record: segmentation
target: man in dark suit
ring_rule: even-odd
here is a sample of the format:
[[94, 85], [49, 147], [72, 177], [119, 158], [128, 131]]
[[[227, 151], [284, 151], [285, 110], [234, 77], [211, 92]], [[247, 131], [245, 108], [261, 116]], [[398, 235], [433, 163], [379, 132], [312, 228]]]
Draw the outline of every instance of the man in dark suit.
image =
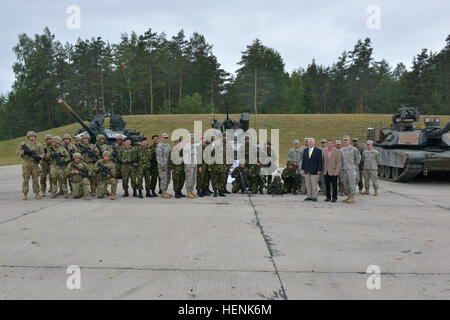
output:
[[315, 141], [312, 137], [308, 141], [308, 148], [305, 149], [303, 153], [302, 166], [302, 174], [306, 176], [307, 197], [304, 201], [317, 201], [318, 191], [318, 184], [319, 176], [323, 170], [322, 155], [322, 150], [315, 147]]

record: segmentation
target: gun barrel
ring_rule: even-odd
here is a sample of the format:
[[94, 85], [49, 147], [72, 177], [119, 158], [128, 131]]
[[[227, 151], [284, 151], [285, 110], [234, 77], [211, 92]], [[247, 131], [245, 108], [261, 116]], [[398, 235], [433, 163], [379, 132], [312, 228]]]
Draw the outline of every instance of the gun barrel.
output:
[[450, 122], [448, 122], [444, 127], [435, 133], [435, 134], [437, 137], [441, 137], [443, 135], [448, 132], [450, 132]]
[[91, 128], [84, 123], [84, 122], [73, 110], [64, 100], [60, 99], [58, 99], [58, 104], [63, 107], [66, 111], [72, 115], [77, 122], [79, 122], [82, 127], [88, 132], [91, 137], [95, 137], [95, 133], [91, 130]]

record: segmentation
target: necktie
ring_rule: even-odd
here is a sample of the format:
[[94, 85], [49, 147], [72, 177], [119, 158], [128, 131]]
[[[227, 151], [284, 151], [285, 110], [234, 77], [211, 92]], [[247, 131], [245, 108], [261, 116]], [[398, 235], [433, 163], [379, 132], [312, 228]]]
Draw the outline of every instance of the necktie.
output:
[[314, 149], [310, 148], [309, 151], [309, 158], [311, 158], [312, 150]]

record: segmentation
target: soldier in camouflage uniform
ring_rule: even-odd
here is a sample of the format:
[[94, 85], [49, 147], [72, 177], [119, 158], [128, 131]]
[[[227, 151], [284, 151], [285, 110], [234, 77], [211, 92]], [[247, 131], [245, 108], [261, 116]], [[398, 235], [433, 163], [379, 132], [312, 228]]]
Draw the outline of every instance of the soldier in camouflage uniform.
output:
[[349, 136], [344, 136], [344, 146], [340, 149], [342, 157], [342, 176], [346, 193], [349, 195], [343, 202], [350, 203], [355, 203], [354, 195], [355, 196], [357, 169], [356, 169], [359, 164], [361, 160], [361, 155], [357, 149], [349, 144]]
[[150, 177], [151, 163], [153, 154], [150, 146], [148, 146], [148, 140], [144, 137], [141, 142], [141, 146], [136, 149], [137, 166], [137, 186], [139, 193], [139, 198], [143, 199], [143, 182], [145, 178], [146, 197], [151, 197], [150, 190]]
[[105, 143], [105, 137], [103, 134], [99, 134], [98, 136], [97, 134], [96, 141], [97, 141], [94, 148], [94, 153], [99, 157], [97, 158], [102, 159], [103, 157], [103, 153], [107, 151], [111, 153], [112, 151], [110, 147], [106, 144]]
[[273, 175], [273, 177], [272, 182], [268, 185], [267, 189], [267, 193], [272, 195], [277, 194], [283, 195], [284, 193], [284, 186], [282, 180], [281, 182], [281, 177], [278, 171]]
[[[82, 142], [78, 147], [79, 154], [80, 152], [82, 156], [82, 160], [88, 167], [90, 172], [93, 172], [93, 169], [95, 164], [98, 159], [98, 155], [95, 152], [95, 146], [89, 143], [91, 137], [87, 134], [83, 134], [82, 138]], [[94, 175], [92, 175], [90, 179], [90, 188], [91, 194], [92, 196], [96, 196], [96, 180]]]
[[169, 166], [169, 162], [171, 154], [171, 148], [168, 142], [168, 134], [163, 132], [162, 138], [162, 142], [159, 143], [156, 150], [157, 160], [158, 166], [158, 170], [161, 192], [162, 190], [161, 198], [168, 199], [174, 197], [166, 192], [170, 183], [171, 177], [171, 172]]
[[57, 193], [58, 189], [58, 184], [60, 184], [63, 192], [64, 198], [68, 198], [67, 182], [66, 173], [66, 166], [71, 160], [70, 154], [63, 146], [63, 142], [59, 136], [55, 136], [53, 139], [53, 145], [50, 149], [50, 168], [51, 190], [51, 199], [56, 198]]
[[155, 134], [152, 138], [153, 143], [150, 147], [151, 151], [150, 172], [150, 188], [151, 192], [150, 197], [157, 197], [157, 195], [155, 191], [156, 189], [157, 181], [159, 180], [158, 173], [158, 164], [156, 152], [158, 144], [159, 144], [159, 136]]
[[119, 159], [121, 164], [122, 176], [122, 185], [124, 192], [123, 197], [129, 197], [128, 186], [129, 188], [129, 179], [133, 192], [133, 197], [138, 197], [137, 193], [136, 174], [136, 151], [131, 145], [131, 138], [126, 138], [124, 147], [120, 150], [119, 155]]
[[370, 182], [372, 181], [373, 186], [374, 190], [374, 196], [378, 196], [378, 167], [380, 164], [381, 159], [380, 158], [380, 154], [377, 150], [373, 149], [373, 141], [369, 140], [367, 143], [367, 150], [364, 150], [362, 158], [364, 163], [364, 171], [365, 189], [366, 189], [363, 195], [370, 195]]
[[249, 181], [250, 189], [253, 194], [257, 194], [258, 190], [261, 194], [263, 194], [264, 186], [265, 186], [265, 182], [262, 176], [261, 175], [261, 163], [259, 159], [258, 159], [256, 164], [250, 165], [248, 172], [249, 174]]
[[234, 168], [231, 175], [234, 179], [232, 183], [232, 193], [236, 193], [240, 191], [243, 195], [245, 193], [248, 187], [248, 174], [247, 169], [245, 165], [245, 163], [241, 163], [235, 168]]
[[[325, 189], [325, 181], [323, 172], [319, 175], [319, 179], [318, 183], [320, 191], [321, 192], [324, 194], [326, 193]], [[328, 149], [326, 143], [327, 145], [327, 140], [325, 139], [321, 139], [321, 146], [320, 148], [322, 152], [322, 156], [326, 153]]]
[[[203, 181], [202, 192], [205, 196], [209, 196], [214, 193], [210, 190], [211, 178], [211, 166], [210, 164], [206, 164], [205, 167], [205, 176]], [[213, 142], [209, 139], [207, 140], [206, 141], [205, 148], [211, 144]]]
[[[33, 187], [33, 191], [35, 195], [35, 199], [41, 199], [39, 192], [40, 192], [39, 185], [39, 178], [40, 172], [39, 163], [44, 155], [43, 149], [40, 143], [36, 142], [36, 138], [37, 136], [35, 132], [29, 131], [27, 134], [27, 140], [21, 143], [15, 152], [23, 158], [22, 174], [23, 178], [22, 191], [24, 195], [23, 200], [28, 200], [29, 182], [31, 176]], [[29, 150], [25, 151], [24, 148], [28, 147]]]
[[[220, 196], [221, 198], [226, 196], [223, 191], [225, 187], [224, 185], [225, 177], [224, 167], [224, 163], [227, 159], [220, 159], [215, 159], [213, 164], [209, 165], [212, 185], [214, 193], [214, 197]], [[215, 146], [214, 150], [212, 152], [211, 157], [215, 157], [216, 152], [222, 152], [222, 157], [224, 152], [223, 149], [225, 148], [221, 142], [221, 139], [217, 138], [213, 142]]]
[[119, 178], [121, 175], [121, 165], [120, 161], [119, 156], [120, 151], [122, 150], [124, 145], [123, 143], [125, 138], [123, 135], [119, 134], [116, 139], [116, 143], [112, 151], [112, 161], [114, 162], [116, 171], [116, 179], [120, 179]]
[[[82, 197], [86, 200], [89, 200], [89, 178], [92, 173], [93, 172], [89, 172], [88, 166], [82, 161], [82, 157], [80, 153], [76, 152], [73, 155], [73, 161], [67, 165], [65, 173], [71, 183], [72, 187], [72, 194], [74, 199], [78, 199]], [[83, 176], [83, 174], [88, 176]]]
[[[357, 168], [357, 182], [359, 189], [359, 193], [362, 194], [364, 183], [363, 179], [364, 177], [363, 173], [364, 167], [363, 158]], [[361, 155], [361, 157], [365, 149], [363, 146], [358, 143], [358, 138], [353, 138], [353, 145], [356, 149], [357, 148]]]
[[[183, 150], [181, 146], [181, 139], [177, 139], [175, 142], [175, 145], [171, 152], [171, 156], [169, 162], [169, 167], [171, 171], [174, 192], [177, 199], [185, 197], [182, 191], [184, 184], [184, 175]], [[174, 159], [178, 161], [180, 162], [174, 162]]]
[[[100, 199], [104, 197], [109, 194], [111, 195], [110, 199], [115, 200], [116, 198], [117, 182], [116, 178], [115, 165], [111, 160], [111, 155], [110, 151], [103, 151], [103, 159], [100, 159], [95, 165], [93, 170], [96, 174], [97, 186], [97, 197]], [[108, 183], [111, 187], [111, 192], [109, 193], [107, 189], [108, 187]]]
[[[204, 188], [205, 182], [206, 177], [207, 165], [203, 160], [201, 164], [197, 164], [197, 176], [196, 183], [197, 195], [200, 197], [209, 196], [205, 190]], [[206, 145], [206, 141], [204, 137], [203, 137], [201, 141], [201, 147], [199, 151], [203, 153], [205, 149]]]
[[[69, 153], [72, 161], [73, 155], [77, 150], [75, 145], [71, 142], [72, 140], [70, 135], [68, 134], [64, 134], [63, 139], [63, 146]], [[60, 193], [59, 191], [58, 195], [62, 195], [63, 193], [61, 186], [59, 186]], [[67, 179], [70, 187], [71, 192], [72, 191], [72, 187], [71, 184], [70, 179]]]
[[52, 141], [53, 137], [49, 134], [45, 136], [45, 144], [43, 147], [43, 151], [44, 153], [43, 158], [40, 163], [40, 180], [41, 196], [44, 197], [46, 196], [47, 184], [47, 177], [48, 175], [49, 185], [49, 191], [50, 189], [50, 148], [52, 145]]
[[[344, 191], [345, 191], [342, 175], [342, 170], [341, 170], [337, 180], [338, 188], [339, 195], [342, 196], [344, 195]], [[340, 140], [336, 140], [336, 149], [339, 150], [342, 148], [342, 141]]]
[[287, 167], [282, 171], [281, 177], [282, 177], [286, 193], [291, 193], [291, 192], [295, 195], [297, 194], [296, 185], [296, 178], [299, 169], [296, 167], [292, 161], [288, 161], [287, 163]]
[[288, 153], [288, 163], [289, 161], [292, 163], [296, 170], [295, 171], [296, 173], [301, 175], [299, 185], [298, 183], [295, 192], [296, 195], [298, 191], [302, 191], [300, 190], [305, 189], [306, 179], [304, 185], [303, 182], [302, 176], [300, 171], [302, 159], [303, 151], [301, 147], [300, 149], [300, 141], [296, 139], [294, 141], [294, 146], [293, 146]]
[[[227, 142], [227, 138], [226, 133], [223, 133], [222, 141], [224, 146], [223, 151], [223, 178], [224, 180], [222, 184], [223, 184], [223, 190], [222, 190], [224, 194], [230, 194], [226, 187], [228, 183], [228, 178], [232, 165], [232, 160], [234, 160], [234, 152], [231, 144]], [[228, 155], [229, 159], [226, 159]]]
[[201, 148], [197, 145], [196, 146], [194, 136], [192, 133], [190, 136], [190, 143], [186, 144], [183, 149], [183, 154], [184, 170], [186, 178], [186, 187], [187, 197], [191, 199], [199, 197], [199, 196], [193, 193], [195, 188], [197, 177], [197, 167], [200, 160], [200, 153]]

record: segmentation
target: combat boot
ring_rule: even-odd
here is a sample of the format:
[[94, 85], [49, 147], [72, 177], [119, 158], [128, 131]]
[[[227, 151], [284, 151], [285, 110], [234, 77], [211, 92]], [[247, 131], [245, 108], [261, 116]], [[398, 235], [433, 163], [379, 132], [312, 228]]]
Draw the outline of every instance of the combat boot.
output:
[[347, 203], [355, 203], [354, 195], [350, 195], [348, 200]]
[[222, 197], [226, 197], [226, 195], [222, 192], [224, 191], [219, 191], [219, 196]]
[[38, 194], [40, 193], [36, 193], [35, 195], [35, 199], [40, 200], [41, 198], [42, 197]]
[[374, 196], [378, 196], [378, 192], [376, 188], [374, 191]]
[[28, 198], [27, 194], [24, 193], [23, 200], [28, 200]]
[[111, 194], [108, 190], [107, 188], [106, 191], [105, 195], [107, 196], [111, 196]]
[[230, 193], [226, 188], [226, 186], [223, 191], [224, 194], [230, 194]]
[[116, 196], [115, 193], [111, 193], [110, 200], [116, 200]]
[[157, 197], [157, 195], [154, 189], [153, 191], [152, 189], [151, 193], [152, 197]]
[[214, 192], [213, 196], [216, 197], [218, 197], [217, 191], [214, 191]]
[[150, 190], [148, 189], [146, 189], [146, 196], [147, 198], [151, 198], [152, 197], [150, 193]]
[[137, 190], [138, 189], [133, 189], [133, 197], [138, 197]]
[[127, 188], [126, 190], [125, 188], [123, 197], [129, 197], [129, 193]]
[[46, 197], [46, 193], [44, 191], [42, 192], [41, 193], [41, 197]]
[[191, 192], [187, 192], [187, 198], [192, 199], [196, 198]]
[[204, 197], [204, 196], [203, 192], [199, 189], [197, 191], [197, 196], [200, 197]]
[[211, 194], [208, 189], [203, 189], [202, 192], [204, 195], [205, 196], [211, 196]]
[[[260, 190], [260, 194], [263, 195], [264, 193], [264, 191], [262, 190]], [[296, 192], [295, 194], [297, 194]]]
[[92, 190], [94, 191], [91, 191], [91, 196], [94, 197], [96, 196], [96, 190]]
[[172, 197], [172, 195], [166, 193], [166, 191], [162, 191], [161, 198], [166, 199], [171, 199]]
[[90, 199], [88, 194], [87, 193], [84, 197], [84, 200], [89, 201]]
[[347, 196], [347, 198], [343, 200], [343, 202], [348, 203], [350, 196]]
[[293, 190], [293, 195], [297, 195], [298, 194], [296, 189]]
[[180, 199], [181, 197], [180, 193], [177, 191], [175, 191], [175, 197], [176, 199]]
[[185, 195], [184, 195], [180, 190], [179, 193], [180, 197], [184, 198], [187, 196]]
[[367, 188], [365, 192], [361, 192], [360, 190], [360, 194], [365, 195], [369, 195], [370, 193], [368, 189]]
[[58, 191], [60, 192], [57, 193], [57, 195], [64, 195], [64, 193], [62, 189]]
[[64, 193], [64, 198], [67, 199], [68, 199], [68, 193], [66, 193], [68, 192]]
[[160, 189], [158, 193], [160, 195], [162, 195], [162, 190]]
[[139, 198], [141, 199], [145, 198], [143, 196], [142, 190], [139, 190]]
[[50, 198], [52, 199], [56, 198], [56, 193], [52, 192]]

